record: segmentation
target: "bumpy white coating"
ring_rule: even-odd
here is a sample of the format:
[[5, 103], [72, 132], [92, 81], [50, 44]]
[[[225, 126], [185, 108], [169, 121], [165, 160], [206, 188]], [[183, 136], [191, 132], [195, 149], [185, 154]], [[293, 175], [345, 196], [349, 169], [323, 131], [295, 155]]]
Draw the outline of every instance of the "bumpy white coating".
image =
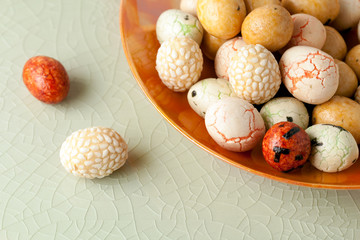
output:
[[221, 45], [216, 54], [214, 61], [215, 72], [218, 78], [229, 79], [228, 73], [228, 69], [230, 64], [230, 62], [234, 54], [243, 46], [247, 45], [244, 40], [240, 37], [236, 37], [226, 41], [226, 42]]
[[360, 87], [359, 85], [355, 92], [354, 97], [355, 101], [360, 104]]
[[125, 162], [128, 157], [128, 148], [126, 143], [119, 133], [110, 128], [100, 127], [90, 127], [92, 128], [81, 129], [72, 133], [63, 143], [60, 150], [60, 161], [66, 170], [76, 176], [83, 177], [91, 179], [96, 178], [102, 178], [109, 175], [121, 167]]
[[306, 129], [306, 133], [310, 136], [312, 146], [311, 149], [311, 153], [309, 157], [309, 160], [313, 166], [320, 170], [324, 172], [337, 172], [342, 171], [348, 168], [354, 164], [357, 160], [359, 156], [359, 150], [356, 142], [353, 136], [349, 132], [342, 128], [337, 126], [325, 124], [315, 124]]
[[219, 100], [226, 97], [235, 97], [236, 95], [233, 90], [228, 80], [223, 79], [219, 78], [218, 79], [214, 78], [208, 78], [197, 82], [189, 90], [187, 96], [188, 101], [190, 106], [196, 113], [202, 117], [205, 117], [206, 112], [209, 106], [215, 103]]
[[287, 121], [292, 122], [300, 126], [301, 128], [306, 129], [309, 123], [309, 115], [307, 110], [304, 104], [300, 101], [295, 98], [291, 97], [277, 97], [279, 98], [274, 98], [269, 101], [263, 105], [260, 111], [261, 116], [262, 116], [265, 123], [266, 128], [268, 129], [275, 124], [279, 122]]
[[320, 104], [329, 100], [335, 93], [338, 87], [339, 81], [339, 73], [338, 68], [333, 58], [328, 54], [316, 48], [305, 46], [296, 46], [287, 50], [282, 56], [279, 63], [283, 82], [286, 87], [293, 96], [306, 103], [313, 104]]
[[163, 42], [158, 50], [156, 60], [156, 69], [162, 82], [170, 89], [177, 92], [183, 92], [189, 89], [193, 84], [199, 80], [203, 67], [203, 58], [201, 50], [199, 46], [195, 41], [190, 38], [186, 37], [174, 37]]
[[346, 30], [356, 26], [360, 19], [360, 1], [358, 0], [339, 0], [340, 6], [340, 10], [338, 15], [335, 19], [331, 24], [334, 28], [340, 31]]
[[255, 45], [249, 44], [240, 48], [232, 57], [228, 71], [229, 76], [229, 80], [237, 96], [253, 104], [261, 104], [266, 102], [275, 96], [280, 87], [281, 81], [281, 77], [278, 64], [271, 52], [261, 45]]
[[205, 116], [205, 124], [208, 132], [217, 144], [230, 151], [241, 152], [247, 151], [253, 149], [262, 139], [265, 133], [265, 127], [264, 122], [260, 114], [254, 106], [246, 101], [236, 97], [227, 97], [229, 98], [224, 98], [209, 107]]
[[296, 46], [309, 46], [314, 47], [320, 49], [324, 46], [326, 39], [326, 30], [322, 22], [315, 17], [311, 15], [302, 13], [298, 13], [291, 16], [293, 20], [294, 24], [294, 28], [292, 36], [289, 42], [281, 51], [283, 52], [291, 47]]
[[196, 41], [199, 46], [202, 40], [203, 34], [203, 28], [200, 22], [196, 17], [191, 14], [178, 9], [170, 9], [163, 12], [159, 17], [156, 23], [156, 32], [158, 41], [162, 44], [166, 40], [177, 36], [180, 37], [189, 37]]

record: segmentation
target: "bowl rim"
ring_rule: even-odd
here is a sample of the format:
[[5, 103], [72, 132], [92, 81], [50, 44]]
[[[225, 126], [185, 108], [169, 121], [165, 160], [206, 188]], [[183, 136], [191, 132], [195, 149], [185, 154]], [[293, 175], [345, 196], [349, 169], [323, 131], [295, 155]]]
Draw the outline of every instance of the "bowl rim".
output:
[[124, 20], [123, 22], [125, 7], [125, 0], [121, 0], [120, 4], [119, 15], [120, 33], [123, 50], [129, 67], [137, 83], [140, 87], [142, 91], [153, 106], [167, 122], [171, 125], [180, 133], [197, 146], [219, 159], [236, 167], [256, 175], [284, 183], [305, 187], [324, 189], [347, 190], [353, 190], [360, 189], [360, 185], [343, 185], [337, 184], [317, 183], [313, 183], [309, 182], [290, 179], [274, 175], [253, 169], [245, 166], [240, 163], [235, 162], [228, 158], [209, 148], [195, 139], [182, 128], [171, 119], [167, 116], [160, 106], [156, 103], [155, 99], [151, 96], [146, 86], [141, 80], [140, 76], [135, 65], [131, 55], [127, 47], [127, 43], [125, 41]]

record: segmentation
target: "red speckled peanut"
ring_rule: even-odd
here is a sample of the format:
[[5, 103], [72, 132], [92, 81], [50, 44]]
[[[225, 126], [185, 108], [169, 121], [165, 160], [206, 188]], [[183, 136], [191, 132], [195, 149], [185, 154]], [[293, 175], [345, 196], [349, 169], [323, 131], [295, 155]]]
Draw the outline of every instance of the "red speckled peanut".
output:
[[49, 104], [58, 103], [62, 101], [67, 95], [70, 87], [69, 77], [65, 69], [61, 63], [55, 59], [45, 56], [37, 56], [29, 59], [25, 64], [23, 70], [23, 81], [26, 86], [32, 95], [39, 100]]

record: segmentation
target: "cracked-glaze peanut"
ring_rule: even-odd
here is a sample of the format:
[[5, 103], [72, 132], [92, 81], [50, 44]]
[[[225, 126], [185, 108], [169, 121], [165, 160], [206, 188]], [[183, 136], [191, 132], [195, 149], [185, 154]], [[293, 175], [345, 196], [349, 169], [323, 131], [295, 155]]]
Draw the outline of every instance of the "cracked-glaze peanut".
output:
[[335, 93], [338, 87], [339, 81], [339, 72], [334, 60], [330, 55], [316, 48], [305, 46], [296, 46], [285, 51], [280, 60], [279, 64], [282, 76], [282, 80], [285, 86], [292, 95], [303, 102], [311, 104], [320, 104], [329, 100]]
[[22, 75], [24, 84], [32, 95], [39, 100], [45, 103], [52, 104], [58, 103], [64, 100], [68, 94], [70, 86], [69, 78], [67, 73], [65, 69], [61, 63], [55, 59], [50, 57], [44, 56], [36, 56], [31, 58], [26, 62], [24, 66]]

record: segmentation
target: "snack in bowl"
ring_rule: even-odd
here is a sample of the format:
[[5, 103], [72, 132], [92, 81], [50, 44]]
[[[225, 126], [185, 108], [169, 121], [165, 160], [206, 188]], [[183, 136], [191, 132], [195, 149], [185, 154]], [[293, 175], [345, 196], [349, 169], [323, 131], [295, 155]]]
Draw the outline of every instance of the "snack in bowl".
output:
[[357, 27], [357, 33], [358, 39], [360, 42], [360, 20]]
[[357, 143], [360, 144], [360, 126], [359, 122], [360, 116], [360, 104], [349, 98], [342, 96], [335, 96], [328, 101], [322, 104], [317, 105], [313, 110], [312, 115], [312, 124], [330, 124], [342, 127], [351, 133], [354, 137]]
[[204, 32], [203, 39], [200, 47], [206, 57], [207, 56], [210, 60], [214, 60], [219, 48], [221, 47], [226, 40], [224, 39], [218, 38], [214, 36], [213, 36], [205, 31]]
[[156, 24], [156, 32], [160, 45], [166, 40], [175, 37], [190, 37], [200, 45], [203, 37], [203, 30], [202, 26], [199, 21], [196, 17], [188, 13], [181, 10], [175, 9], [169, 9], [162, 13], [159, 17]]
[[197, 12], [196, 10], [197, 4], [197, 0], [181, 0], [180, 3], [180, 8], [181, 10], [189, 13], [195, 16], [197, 16]]
[[235, 53], [242, 47], [246, 45], [247, 45], [244, 40], [240, 37], [236, 37], [226, 41], [226, 42], [221, 45], [216, 53], [216, 55], [214, 61], [214, 66], [216, 75], [220, 78], [226, 79], [228, 80], [229, 79], [228, 70], [230, 63], [231, 60]]
[[306, 129], [309, 123], [309, 115], [307, 109], [303, 103], [295, 98], [291, 97], [278, 97], [272, 99], [263, 105], [260, 111], [260, 113], [264, 120], [267, 129], [271, 128], [275, 123], [286, 121], [292, 122], [300, 126], [301, 128]]
[[275, 96], [280, 87], [281, 81], [279, 66], [275, 58], [270, 51], [261, 45], [257, 44], [257, 45], [248, 44], [240, 48], [232, 57], [228, 71], [230, 83], [238, 97], [242, 98], [252, 104], [261, 104], [266, 102]]
[[347, 46], [345, 41], [342, 35], [334, 28], [329, 26], [325, 26], [326, 32], [326, 40], [324, 45], [321, 50], [327, 53], [333, 57], [333, 58], [341, 60], [344, 59], [345, 56], [347, 52]]
[[246, 43], [251, 44], [259, 44], [263, 46], [272, 52], [276, 51], [284, 47], [288, 43], [291, 38], [293, 32], [294, 24], [290, 14], [286, 9], [278, 5], [274, 4], [269, 4], [255, 9], [246, 16], [241, 29], [241, 33], [243, 38]]
[[351, 50], [347, 53], [346, 57], [345, 62], [350, 66], [357, 76], [357, 77], [360, 82], [360, 44], [359, 44], [350, 49]]
[[359, 85], [355, 92], [354, 96], [354, 100], [358, 103], [360, 104], [360, 87]]
[[36, 56], [29, 59], [24, 65], [22, 74], [24, 83], [27, 88], [32, 95], [39, 100], [45, 103], [49, 104], [53, 104], [58, 103], [64, 100], [68, 94], [70, 86], [69, 78], [67, 73], [65, 69], [61, 63], [55, 59], [47, 56]]
[[249, 13], [253, 10], [260, 7], [265, 6], [263, 5], [274, 4], [281, 5], [281, 0], [244, 0], [246, 7], [247, 13]]
[[352, 134], [343, 128], [338, 126], [327, 124], [316, 124], [311, 126], [304, 131], [309, 135], [311, 142], [311, 153], [309, 159], [312, 165], [321, 171], [326, 172], [337, 172], [342, 171], [348, 168], [354, 164], [357, 160], [359, 156], [359, 150], [356, 142]]
[[356, 26], [360, 19], [360, 1], [356, 0], [339, 0], [340, 8], [339, 14], [331, 24], [331, 25], [339, 31], [342, 31], [347, 30]]
[[282, 56], [279, 63], [282, 76], [282, 80], [285, 86], [292, 95], [303, 102], [311, 104], [320, 104], [329, 100], [335, 93], [338, 87], [339, 81], [339, 73], [334, 60], [330, 55], [316, 48], [305, 46], [296, 46], [287, 50]]
[[228, 150], [236, 152], [244, 152], [253, 149], [263, 138], [265, 131], [265, 127], [264, 122], [260, 114], [253, 105], [242, 99], [235, 97], [228, 97], [220, 100], [213, 104], [209, 107], [205, 116], [205, 123], [207, 131], [217, 144]]
[[175, 37], [167, 40], [163, 42], [158, 50], [156, 58], [156, 69], [162, 82], [170, 89], [177, 92], [183, 92], [189, 89], [193, 84], [199, 80], [203, 66], [203, 58], [201, 50], [199, 46], [193, 39], [186, 37]]
[[326, 40], [326, 31], [324, 26], [318, 19], [313, 16], [307, 14], [301, 13], [291, 15], [294, 23], [294, 29], [290, 40], [285, 47], [281, 49], [282, 53], [286, 50], [294, 46], [309, 46], [321, 49], [324, 45]]
[[305, 164], [310, 154], [311, 148], [310, 139], [307, 133], [300, 127], [296, 124], [291, 122], [279, 122], [271, 127], [266, 133], [263, 140], [262, 145], [262, 149], [263, 155], [267, 163], [276, 170], [284, 172], [288, 172], [300, 167]]
[[358, 80], [355, 73], [354, 72], [346, 63], [337, 59], [334, 59], [339, 71], [339, 85], [335, 95], [339, 95], [351, 98], [354, 94], [358, 86]]
[[196, 82], [189, 90], [187, 96], [188, 102], [191, 107], [199, 116], [204, 117], [209, 106], [215, 103], [219, 100], [226, 97], [235, 97], [236, 95], [230, 84], [227, 80], [219, 78], [209, 78]]
[[309, 14], [319, 19], [323, 24], [327, 24], [333, 21], [339, 14], [340, 8], [339, 0], [282, 0], [282, 6], [286, 8], [291, 14], [302, 13]]
[[245, 4], [243, 0], [198, 0], [197, 5], [197, 15], [202, 25], [207, 32], [216, 37], [224, 39], [229, 39], [234, 37], [240, 32], [243, 21], [246, 15], [246, 9]]

